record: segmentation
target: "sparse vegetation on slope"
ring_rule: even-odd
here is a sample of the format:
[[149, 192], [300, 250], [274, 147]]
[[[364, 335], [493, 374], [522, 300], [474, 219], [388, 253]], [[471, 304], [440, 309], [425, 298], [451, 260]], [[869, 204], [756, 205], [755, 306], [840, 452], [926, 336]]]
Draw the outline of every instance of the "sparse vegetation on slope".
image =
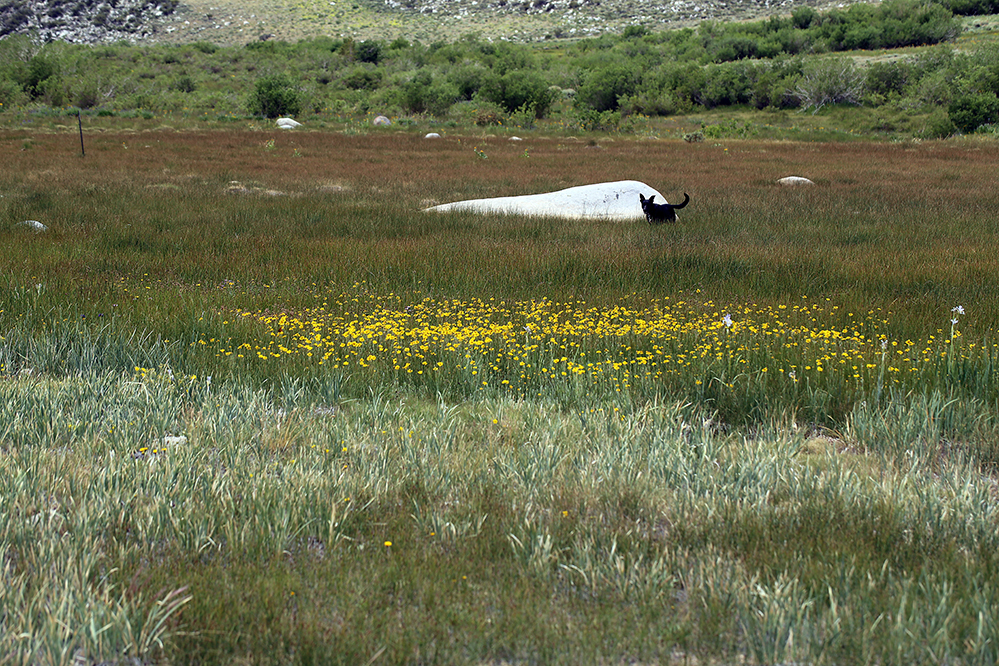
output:
[[121, 44], [96, 47], [55, 43], [39, 46], [17, 35], [0, 41], [0, 120], [92, 109], [96, 114], [229, 122], [258, 116], [295, 115], [311, 124], [350, 123], [385, 114], [401, 124], [434, 123], [446, 128], [478, 126], [570, 132], [605, 131], [659, 133], [654, 119], [688, 115], [720, 108], [750, 108], [767, 112], [756, 119], [757, 126], [772, 125], [773, 114], [788, 110], [817, 112], [827, 106], [852, 105], [860, 108], [846, 131], [936, 139], [990, 128], [996, 120], [997, 47], [989, 44], [957, 49], [946, 43], [878, 61], [830, 53], [864, 45], [903, 46], [918, 38], [928, 46], [954, 35], [958, 24], [940, 5], [916, 5], [908, 0], [896, 0], [875, 9], [862, 5], [824, 15], [805, 8], [786, 18], [746, 24], [703, 23], [699, 28], [657, 32], [635, 29], [621, 35], [578, 40], [555, 51], [468, 35], [456, 41], [426, 44], [401, 38], [390, 41], [319, 38], [301, 42], [256, 41], [241, 47], [221, 47], [204, 41], [184, 46], [143, 47]]
[[[629, 29], [657, 30], [696, 26], [703, 22], [739, 22], [787, 17], [796, 10], [842, 11], [845, 4], [832, 2], [768, 1], [680, 0], [664, 3], [647, 0], [337, 0], [269, 0], [265, 2], [226, 0], [175, 0], [108, 2], [101, 0], [31, 0], [27, 2], [0, 2], [0, 35], [32, 32], [44, 41], [57, 40], [91, 43], [108, 43], [124, 39], [149, 44], [206, 41], [221, 45], [242, 45], [258, 39], [302, 40], [321, 36], [390, 41], [399, 37], [424, 41], [453, 40], [472, 31], [485, 38], [529, 42], [569, 40], [606, 34], [620, 34]], [[909, 12], [941, 10], [966, 15], [991, 14], [990, 2], [939, 1]], [[875, 5], [860, 4], [865, 12], [879, 12]]]

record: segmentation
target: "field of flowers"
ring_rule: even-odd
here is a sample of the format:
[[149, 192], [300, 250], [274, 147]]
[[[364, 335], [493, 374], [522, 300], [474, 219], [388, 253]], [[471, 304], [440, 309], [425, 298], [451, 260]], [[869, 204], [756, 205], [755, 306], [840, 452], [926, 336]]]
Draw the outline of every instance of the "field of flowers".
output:
[[523, 399], [588, 395], [642, 400], [666, 392], [728, 409], [756, 401], [756, 410], [742, 416], [763, 418], [776, 395], [787, 406], [809, 407], [801, 402], [821, 394], [846, 406], [890, 392], [919, 392], [942, 388], [964, 368], [983, 365], [981, 389], [995, 390], [988, 368], [996, 354], [995, 343], [963, 342], [960, 330], [961, 304], [939, 315], [944, 326], [915, 341], [890, 339], [890, 311], [844, 312], [827, 298], [818, 303], [805, 297], [787, 306], [738, 305], [722, 307], [710, 300], [650, 299], [632, 295], [610, 305], [590, 306], [583, 302], [471, 300], [440, 300], [415, 294], [377, 296], [357, 284], [350, 292], [312, 295], [322, 305], [296, 312], [237, 311], [234, 315], [260, 322], [260, 337], [253, 340], [198, 340], [195, 344], [212, 346], [220, 356], [275, 364], [288, 357], [336, 369], [363, 385], [404, 385], [456, 398], [488, 390]]
[[[999, 320], [999, 194], [992, 185], [999, 153], [991, 144], [836, 145], [537, 139], [527, 148], [488, 136], [448, 137], [430, 147], [417, 135], [276, 135], [260, 130], [191, 134], [163, 130], [95, 136], [85, 159], [65, 152], [66, 134], [1, 133], [0, 206], [0, 664], [307, 663], [993, 664], [999, 657], [997, 494], [999, 420], [995, 330]], [[672, 227], [422, 213], [428, 203], [592, 182], [628, 176], [692, 192], [682, 224]], [[808, 168], [817, 187], [782, 191], [773, 177]], [[24, 220], [41, 220], [49, 231], [36, 233]]]

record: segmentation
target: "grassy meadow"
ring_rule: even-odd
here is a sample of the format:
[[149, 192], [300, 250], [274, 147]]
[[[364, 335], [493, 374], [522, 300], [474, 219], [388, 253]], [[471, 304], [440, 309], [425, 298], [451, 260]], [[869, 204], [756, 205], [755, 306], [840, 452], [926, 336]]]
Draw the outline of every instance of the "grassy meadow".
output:
[[[657, 140], [529, 136], [524, 142], [468, 130], [433, 140], [395, 128], [282, 132], [256, 129], [127, 131], [110, 126], [87, 134], [85, 157], [73, 131], [0, 130], [0, 664], [626, 664], [992, 664], [999, 660], [998, 330], [999, 326], [999, 146], [983, 137], [942, 142], [864, 143]], [[645, 181], [671, 200], [692, 196], [677, 226], [424, 212], [426, 206], [463, 199], [524, 194], [623, 178]], [[807, 176], [815, 187], [780, 187], [786, 175]]]

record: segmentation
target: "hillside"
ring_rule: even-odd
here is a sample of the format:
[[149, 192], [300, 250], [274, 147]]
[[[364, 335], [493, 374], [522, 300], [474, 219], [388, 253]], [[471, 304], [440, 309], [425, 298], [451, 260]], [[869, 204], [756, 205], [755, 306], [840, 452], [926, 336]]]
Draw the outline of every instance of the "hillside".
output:
[[140, 43], [184, 43], [206, 41], [225, 46], [272, 38], [292, 40], [320, 35], [392, 40], [399, 37], [424, 41], [449, 40], [472, 32], [487, 38], [530, 42], [580, 37], [620, 31], [634, 24], [654, 29], [694, 25], [704, 20], [738, 21], [789, 13], [795, 6], [808, 5], [821, 9], [844, 3], [808, 0], [541, 0], [188, 0], [181, 2], [169, 0], [0, 0], [0, 34], [33, 31], [46, 41], [57, 39], [88, 44], [126, 39]]
[[0, 36], [19, 33], [37, 34], [45, 41], [61, 40], [86, 43], [109, 42], [125, 39], [134, 40], [152, 37], [156, 20], [173, 12], [177, 4], [176, 0], [0, 0]]

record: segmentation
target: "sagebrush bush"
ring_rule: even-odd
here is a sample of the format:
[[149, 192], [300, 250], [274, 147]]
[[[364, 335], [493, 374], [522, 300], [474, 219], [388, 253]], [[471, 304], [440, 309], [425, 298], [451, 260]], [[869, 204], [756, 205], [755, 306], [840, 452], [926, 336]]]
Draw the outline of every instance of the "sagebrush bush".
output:
[[841, 58], [821, 60], [811, 63], [804, 69], [795, 89], [794, 94], [802, 107], [816, 111], [828, 104], [858, 104], [863, 91], [864, 82], [862, 74], [852, 60]]

